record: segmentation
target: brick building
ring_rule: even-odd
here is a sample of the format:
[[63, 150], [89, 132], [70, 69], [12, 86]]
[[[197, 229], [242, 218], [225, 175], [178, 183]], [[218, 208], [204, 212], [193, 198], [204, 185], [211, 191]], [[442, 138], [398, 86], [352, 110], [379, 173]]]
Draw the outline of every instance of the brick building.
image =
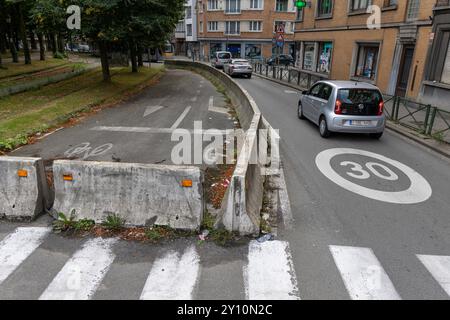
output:
[[[225, 50], [232, 52], [233, 56], [251, 59], [266, 59], [277, 53], [289, 53], [294, 55], [295, 46], [293, 41], [295, 21], [297, 12], [293, 0], [198, 0], [197, 7], [198, 23], [197, 27], [200, 56], [207, 59], [216, 51]], [[284, 24], [285, 34], [285, 41], [284, 46], [280, 48], [274, 43], [276, 25]]]
[[[368, 82], [377, 85], [384, 93], [409, 97], [414, 99], [418, 97], [421, 87], [432, 30], [432, 21], [433, 9], [437, 0], [311, 0], [311, 5], [298, 12], [295, 30], [296, 56], [296, 66], [300, 69], [310, 73], [317, 73], [331, 79], [349, 79]], [[381, 22], [371, 18], [376, 11], [380, 12]]]

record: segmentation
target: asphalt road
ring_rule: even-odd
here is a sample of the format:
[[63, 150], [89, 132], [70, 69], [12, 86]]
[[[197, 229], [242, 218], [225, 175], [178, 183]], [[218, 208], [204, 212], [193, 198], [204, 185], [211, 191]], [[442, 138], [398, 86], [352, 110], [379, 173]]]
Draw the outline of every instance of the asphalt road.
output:
[[[394, 133], [387, 131], [381, 140], [377, 141], [363, 135], [336, 134], [326, 141], [319, 136], [318, 127], [309, 122], [297, 118], [297, 107], [300, 93], [292, 89], [254, 76], [252, 80], [242, 79], [237, 80], [255, 99], [263, 114], [273, 127], [280, 130], [281, 141], [280, 148], [294, 220], [293, 230], [284, 232], [282, 238], [290, 243], [301, 299], [346, 299], [364, 296], [368, 280], [376, 280], [375, 296], [381, 297], [409, 299], [448, 299], [450, 294], [445, 292], [442, 283], [450, 280], [450, 178], [449, 161]], [[316, 157], [323, 151], [336, 148], [348, 148], [364, 150], [398, 161], [419, 173], [431, 185], [432, 195], [427, 200], [415, 204], [393, 203], [401, 201], [397, 195], [385, 194], [378, 201], [343, 188], [344, 182], [326, 176], [317, 168]], [[376, 191], [399, 192], [414, 184], [422, 191], [411, 197], [418, 200], [420, 196], [427, 198], [427, 185], [418, 176], [412, 178], [394, 166], [371, 156], [342, 153], [328, 161], [336, 174], [357, 185], [355, 191], [362, 193], [360, 186], [375, 190], [368, 193], [373, 196]], [[380, 163], [392, 171], [383, 171], [380, 166], [375, 165], [376, 172], [390, 180], [383, 179], [373, 174], [363, 165], [368, 162]], [[424, 264], [416, 255], [445, 256], [439, 262]], [[354, 164], [345, 164], [346, 160], [357, 163], [368, 173], [361, 172]], [[441, 271], [440, 285], [436, 280], [437, 268]], [[358, 176], [369, 176], [362, 179], [350, 177], [348, 173]], [[326, 167], [327, 161], [320, 160], [321, 165]], [[436, 271], [434, 279], [430, 270]]]
[[25, 146], [11, 153], [11, 155], [41, 157], [45, 160], [69, 158], [92, 161], [114, 161], [136, 163], [172, 164], [171, 152], [173, 148], [179, 141], [171, 141], [172, 132], [176, 129], [194, 129], [194, 121], [201, 121], [203, 129], [234, 129], [234, 122], [229, 115], [224, 96], [216, 91], [215, 87], [211, 83], [200, 76], [191, 72], [179, 70], [167, 70], [165, 74], [156, 85], [150, 87], [131, 99], [114, 107], [105, 109], [94, 115], [86, 118], [74, 126], [57, 131], [45, 137], [32, 145]]

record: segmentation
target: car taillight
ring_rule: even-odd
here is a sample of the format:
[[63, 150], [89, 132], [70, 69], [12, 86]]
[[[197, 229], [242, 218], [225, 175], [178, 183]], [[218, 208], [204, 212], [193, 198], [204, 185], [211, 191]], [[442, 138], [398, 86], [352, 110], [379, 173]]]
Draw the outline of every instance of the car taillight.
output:
[[335, 107], [335, 114], [342, 114], [342, 102], [340, 100], [336, 100]]
[[381, 101], [379, 104], [378, 114], [379, 116], [383, 115], [384, 109], [384, 101]]

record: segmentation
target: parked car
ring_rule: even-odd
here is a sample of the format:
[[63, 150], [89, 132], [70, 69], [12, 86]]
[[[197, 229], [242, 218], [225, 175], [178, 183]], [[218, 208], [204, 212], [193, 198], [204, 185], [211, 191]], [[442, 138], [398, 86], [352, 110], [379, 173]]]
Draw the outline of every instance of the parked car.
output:
[[223, 68], [224, 68], [224, 72], [233, 77], [234, 76], [238, 75], [245, 76], [249, 78], [253, 77], [252, 76], [253, 69], [249, 61], [244, 59], [232, 59], [230, 62], [225, 64]]
[[362, 82], [340, 81], [318, 81], [309, 91], [304, 91], [298, 105], [298, 117], [301, 119], [308, 119], [319, 126], [319, 132], [322, 137], [326, 138], [333, 132], [364, 133], [368, 133], [372, 138], [379, 139], [382, 137], [386, 124], [386, 118], [384, 114], [384, 101], [381, 91], [376, 86]]
[[232, 58], [232, 56], [231, 52], [225, 51], [219, 51], [215, 53], [212, 58], [211, 61], [212, 66], [218, 68], [223, 68], [224, 64], [229, 62]]
[[283, 54], [281, 55], [275, 55], [268, 59], [267, 64], [271, 66], [276, 65], [283, 65], [285, 66], [294, 65], [295, 62], [293, 57], [291, 55], [287, 55]]

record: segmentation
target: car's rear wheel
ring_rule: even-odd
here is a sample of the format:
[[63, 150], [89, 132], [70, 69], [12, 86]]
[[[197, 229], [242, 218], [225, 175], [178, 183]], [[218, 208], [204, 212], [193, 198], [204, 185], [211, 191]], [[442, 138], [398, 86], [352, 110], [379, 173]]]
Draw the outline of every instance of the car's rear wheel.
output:
[[248, 74], [248, 78], [251, 79], [252, 78], [252, 74]]
[[329, 130], [328, 131], [328, 127], [326, 119], [323, 115], [320, 119], [319, 124], [319, 131], [322, 138], [328, 138], [330, 135], [331, 134]]
[[381, 139], [382, 135], [383, 137], [383, 132], [379, 132], [381, 133], [375, 133], [369, 134], [370, 137], [377, 140]]
[[299, 119], [303, 119], [301, 120], [305, 119], [303, 112], [303, 108], [301, 103], [299, 103], [298, 108], [298, 115]]

